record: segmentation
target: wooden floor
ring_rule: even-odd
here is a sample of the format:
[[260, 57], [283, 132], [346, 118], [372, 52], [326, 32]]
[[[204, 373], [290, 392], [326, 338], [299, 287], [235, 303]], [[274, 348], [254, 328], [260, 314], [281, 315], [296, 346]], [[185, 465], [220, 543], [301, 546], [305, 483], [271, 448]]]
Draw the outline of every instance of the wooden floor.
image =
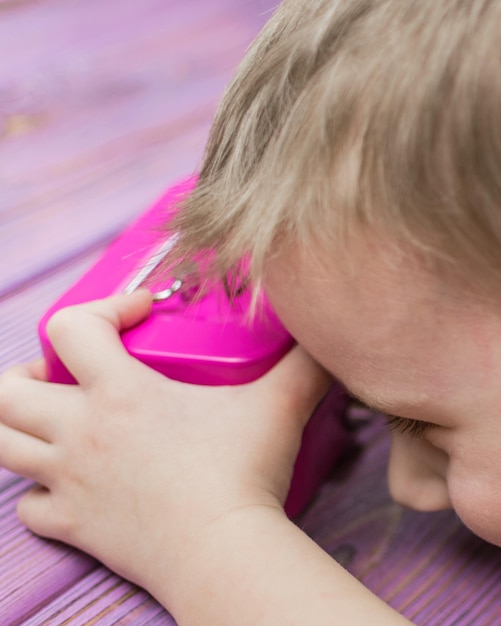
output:
[[[93, 260], [102, 248], [130, 219], [148, 206], [172, 181], [197, 169], [216, 101], [252, 37], [269, 16], [273, 0], [114, 0], [106, 2], [83, 0], [0, 0], [0, 369], [39, 355], [36, 324], [43, 311]], [[501, 625], [501, 552], [473, 537], [451, 513], [423, 514], [406, 511], [389, 500], [384, 477], [389, 437], [380, 421], [356, 418], [359, 447], [333, 475], [299, 523], [324, 548], [378, 594], [420, 626]], [[15, 518], [15, 503], [29, 483], [0, 469], [0, 625], [174, 624], [173, 619], [144, 592], [119, 579], [93, 560], [66, 547], [34, 537]]]

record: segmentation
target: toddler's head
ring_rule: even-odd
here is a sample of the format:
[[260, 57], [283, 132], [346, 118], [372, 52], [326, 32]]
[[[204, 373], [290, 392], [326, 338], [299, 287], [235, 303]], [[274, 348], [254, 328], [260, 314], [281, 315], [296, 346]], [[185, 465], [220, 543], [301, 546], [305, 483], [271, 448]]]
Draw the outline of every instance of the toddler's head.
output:
[[501, 4], [495, 0], [285, 0], [253, 45], [226, 92], [215, 119], [197, 189], [177, 219], [181, 234], [180, 255], [202, 248], [215, 249], [221, 273], [236, 269], [243, 254], [249, 258], [252, 283], [263, 286], [279, 315], [296, 339], [365, 403], [394, 416], [389, 487], [397, 500], [423, 510], [453, 506], [468, 526], [484, 538], [501, 545], [501, 498], [495, 497], [501, 478], [501, 280]]

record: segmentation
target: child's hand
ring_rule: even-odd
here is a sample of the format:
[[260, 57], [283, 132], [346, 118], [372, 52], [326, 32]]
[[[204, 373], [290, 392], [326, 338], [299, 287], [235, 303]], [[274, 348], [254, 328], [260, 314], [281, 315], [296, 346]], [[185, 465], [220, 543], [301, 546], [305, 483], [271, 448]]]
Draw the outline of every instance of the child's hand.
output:
[[47, 383], [43, 361], [11, 369], [0, 378], [0, 464], [41, 484], [28, 492], [19, 503], [19, 516], [34, 532], [72, 544], [95, 556], [115, 571], [148, 588], [147, 575], [155, 575], [155, 563], [167, 580], [196, 544], [205, 527], [238, 508], [260, 506], [280, 507], [286, 496], [303, 426], [330, 383], [328, 376], [297, 347], [268, 374], [254, 383], [233, 387], [201, 387], [171, 381], [131, 357], [123, 347], [118, 333], [149, 315], [152, 297], [144, 291], [128, 296], [118, 296], [61, 311], [50, 320], [48, 331], [52, 344], [79, 384], [61, 385]]

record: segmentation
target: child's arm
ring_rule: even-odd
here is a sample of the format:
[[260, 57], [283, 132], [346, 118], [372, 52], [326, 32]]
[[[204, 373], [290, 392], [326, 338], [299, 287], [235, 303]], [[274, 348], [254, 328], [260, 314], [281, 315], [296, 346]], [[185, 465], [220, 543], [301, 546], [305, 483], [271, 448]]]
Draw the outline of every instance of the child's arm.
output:
[[221, 626], [247, 625], [272, 626], [282, 625], [341, 626], [396, 626], [410, 623], [368, 590], [311, 540], [280, 511], [269, 508], [235, 510], [202, 531], [195, 544], [196, 550], [171, 578], [168, 586], [159, 580], [149, 580], [149, 590], [178, 617], [180, 625], [203, 626], [214, 624]]
[[309, 624], [396, 624], [405, 622], [349, 575], [288, 520], [282, 509], [304, 425], [329, 383], [328, 376], [297, 348], [267, 375], [252, 384], [234, 387], [197, 387], [169, 380], [127, 355], [117, 332], [141, 320], [150, 311], [151, 297], [145, 291], [128, 296], [119, 296], [58, 312], [49, 324], [48, 333], [56, 350], [80, 385], [47, 384], [43, 362], [17, 367], [0, 377], [0, 464], [43, 485], [30, 491], [19, 503], [19, 517], [36, 533], [69, 543], [97, 557], [116, 572], [146, 588], [172, 612], [181, 625]]

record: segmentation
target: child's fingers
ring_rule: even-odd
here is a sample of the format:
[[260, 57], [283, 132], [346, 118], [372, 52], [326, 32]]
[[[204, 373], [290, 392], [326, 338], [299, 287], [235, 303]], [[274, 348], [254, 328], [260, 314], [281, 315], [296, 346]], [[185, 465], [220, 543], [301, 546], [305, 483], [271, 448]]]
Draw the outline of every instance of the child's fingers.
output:
[[37, 380], [46, 382], [48, 378], [46, 364], [44, 359], [39, 359], [34, 361], [14, 366], [7, 370], [6, 374], [13, 374], [18, 376], [21, 378]]
[[60, 532], [58, 533], [56, 529], [57, 527], [52, 493], [45, 487], [38, 485], [29, 490], [19, 501], [17, 507], [17, 513], [20, 521], [36, 534], [47, 538], [64, 540]]
[[31, 363], [24, 366], [18, 366], [7, 371], [0, 379], [0, 422], [9, 427], [23, 432], [48, 442], [54, 443], [61, 419], [67, 419], [77, 411], [75, 391], [75, 386], [47, 384], [43, 381], [32, 377], [41, 373], [39, 366], [35, 364], [35, 372]]
[[332, 376], [321, 366], [300, 346], [296, 345], [284, 359], [284, 369], [282, 376], [288, 377], [296, 382], [299, 380], [311, 382], [312, 387], [324, 388], [326, 391], [332, 382]]
[[[308, 420], [319, 401], [327, 392], [332, 384], [332, 376], [315, 361], [299, 346], [295, 346], [262, 380], [262, 384], [266, 385], [270, 384], [273, 389], [282, 389], [284, 393], [282, 395], [288, 402], [292, 402], [294, 410], [290, 414], [304, 416], [304, 425]], [[297, 411], [301, 408], [305, 410]]]
[[39, 381], [24, 382], [22, 401], [19, 396], [7, 399], [5, 393], [0, 390], [0, 422], [10, 427], [29, 434], [50, 443], [55, 442], [62, 420], [70, 420], [71, 416], [75, 415], [79, 406], [76, 405], [75, 390], [73, 386], [58, 385], [50, 388]]
[[5, 425], [0, 423], [0, 466], [5, 468], [14, 473], [43, 484], [48, 484], [51, 482], [52, 468], [52, 452], [50, 444], [30, 435], [11, 428]]
[[152, 298], [148, 292], [141, 290], [129, 295], [120, 295], [75, 306], [60, 310], [48, 321], [47, 332], [54, 349], [77, 381], [83, 385], [90, 385], [113, 372], [116, 380], [120, 377], [120, 369], [123, 365], [125, 352], [119, 335], [120, 331], [130, 327], [142, 321], [150, 313]]

